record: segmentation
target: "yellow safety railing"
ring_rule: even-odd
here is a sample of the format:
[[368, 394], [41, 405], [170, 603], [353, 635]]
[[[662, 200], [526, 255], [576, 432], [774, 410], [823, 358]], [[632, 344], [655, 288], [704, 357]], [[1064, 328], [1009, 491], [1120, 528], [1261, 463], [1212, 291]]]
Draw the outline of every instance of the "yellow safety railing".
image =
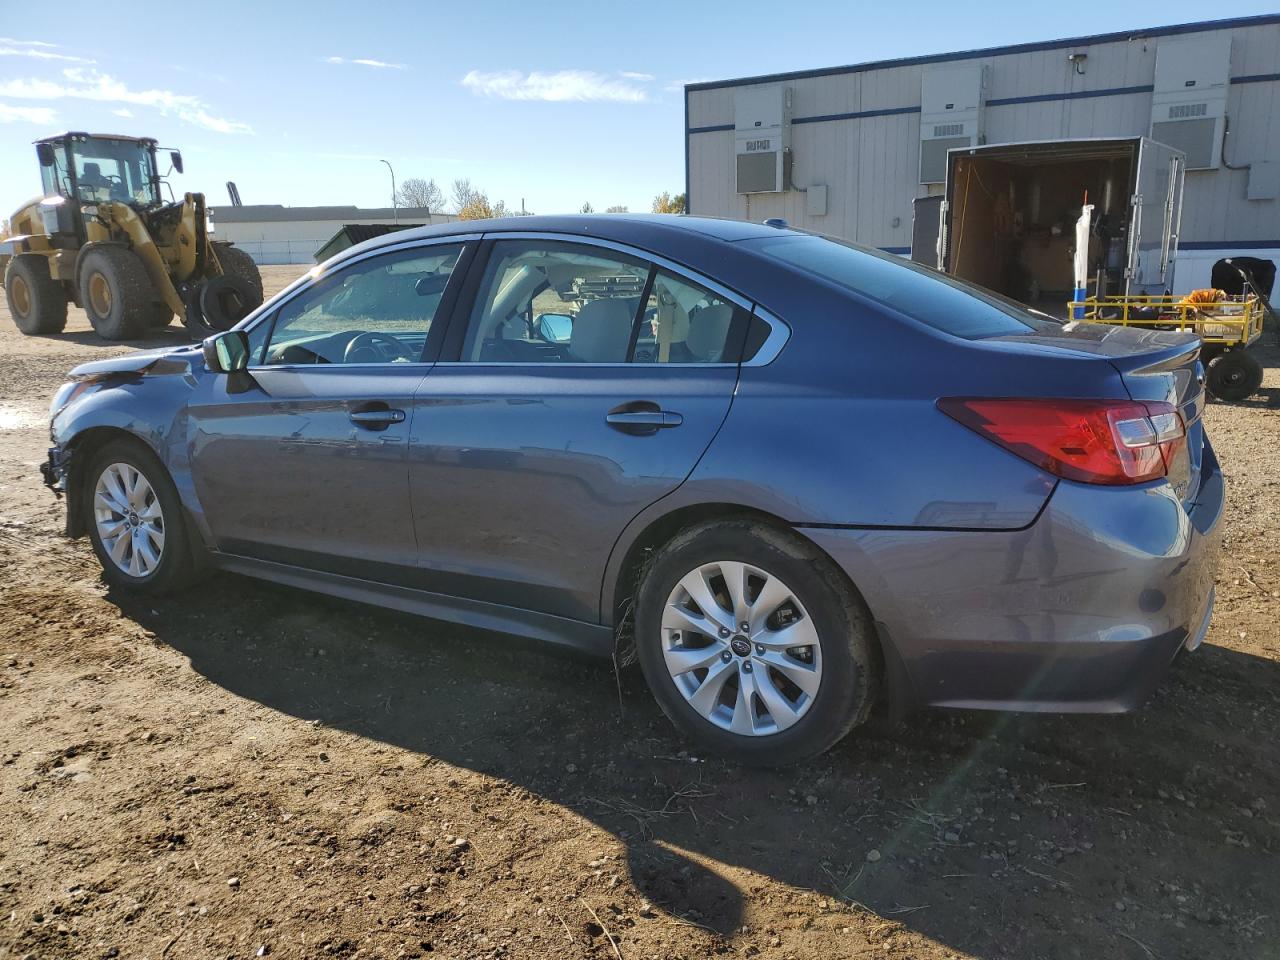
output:
[[1206, 342], [1230, 345], [1248, 346], [1258, 339], [1262, 331], [1264, 311], [1256, 296], [1236, 297], [1200, 302], [1174, 296], [1118, 296], [1114, 297], [1092, 297], [1067, 303], [1068, 318], [1083, 322], [1162, 329], [1196, 333]]

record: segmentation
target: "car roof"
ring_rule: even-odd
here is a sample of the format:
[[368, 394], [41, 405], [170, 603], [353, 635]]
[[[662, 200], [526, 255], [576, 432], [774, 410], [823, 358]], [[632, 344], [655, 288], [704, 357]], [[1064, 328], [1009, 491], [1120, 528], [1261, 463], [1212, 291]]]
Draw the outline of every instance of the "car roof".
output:
[[583, 214], [518, 216], [481, 220], [459, 221], [398, 231], [356, 245], [334, 257], [330, 262], [335, 264], [355, 255], [420, 239], [433, 239], [480, 233], [492, 236], [504, 233], [551, 233], [617, 242], [660, 253], [673, 253], [676, 248], [697, 247], [777, 235], [787, 229], [735, 220], [667, 214]]

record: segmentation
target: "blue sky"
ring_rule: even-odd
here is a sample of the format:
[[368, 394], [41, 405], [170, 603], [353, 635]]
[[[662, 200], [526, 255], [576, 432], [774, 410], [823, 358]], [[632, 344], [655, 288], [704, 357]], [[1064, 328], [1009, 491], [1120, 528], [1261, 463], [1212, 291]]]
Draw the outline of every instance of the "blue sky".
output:
[[224, 181], [235, 180], [246, 203], [383, 205], [389, 202], [389, 181], [379, 157], [392, 161], [398, 177], [433, 177], [447, 190], [453, 178], [468, 177], [494, 199], [542, 213], [621, 204], [646, 211], [655, 193], [683, 190], [682, 83], [1270, 12], [1266, 3], [1096, 2], [1045, 4], [991, 0], [977, 7], [971, 3], [736, 2], [482, 2], [275, 2], [163, 3], [129, 0], [109, 16], [101, 3], [60, 2], [0, 0], [0, 217], [40, 190], [32, 140], [67, 128], [150, 136], [182, 149], [187, 173], [173, 178], [174, 190], [205, 190], [214, 206], [227, 203]]

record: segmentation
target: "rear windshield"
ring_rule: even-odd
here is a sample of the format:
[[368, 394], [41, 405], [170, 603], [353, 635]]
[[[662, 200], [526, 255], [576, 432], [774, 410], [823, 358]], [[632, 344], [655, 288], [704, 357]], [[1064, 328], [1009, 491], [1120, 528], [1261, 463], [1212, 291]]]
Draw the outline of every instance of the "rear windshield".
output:
[[895, 256], [874, 252], [822, 237], [792, 234], [741, 242], [743, 246], [826, 279], [856, 293], [897, 310], [911, 318], [956, 337], [974, 339], [1006, 335], [1019, 335], [1057, 325], [1049, 318], [1037, 318], [1012, 301]]

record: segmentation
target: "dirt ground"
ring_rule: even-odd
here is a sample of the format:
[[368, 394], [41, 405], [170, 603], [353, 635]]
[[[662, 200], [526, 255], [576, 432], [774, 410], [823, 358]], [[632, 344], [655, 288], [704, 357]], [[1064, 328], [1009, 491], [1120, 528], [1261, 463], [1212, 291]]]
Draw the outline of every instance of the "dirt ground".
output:
[[[141, 603], [105, 590], [88, 543], [60, 538], [62, 507], [40, 484], [48, 398], [71, 365], [124, 350], [97, 340], [79, 310], [62, 337], [25, 338], [0, 317], [0, 957], [227, 957], [760, 958], [1280, 958], [1280, 349], [1268, 346], [1266, 388], [1247, 404], [1210, 406], [1205, 417], [1229, 481], [1226, 546], [1218, 572], [1218, 608], [1207, 644], [1184, 660], [1141, 713], [1109, 718], [1021, 718], [939, 713], [874, 724], [802, 769], [758, 773], [688, 753], [646, 693], [640, 677], [488, 635], [223, 575], [165, 602]], [[268, 268], [269, 291], [300, 271]]]

